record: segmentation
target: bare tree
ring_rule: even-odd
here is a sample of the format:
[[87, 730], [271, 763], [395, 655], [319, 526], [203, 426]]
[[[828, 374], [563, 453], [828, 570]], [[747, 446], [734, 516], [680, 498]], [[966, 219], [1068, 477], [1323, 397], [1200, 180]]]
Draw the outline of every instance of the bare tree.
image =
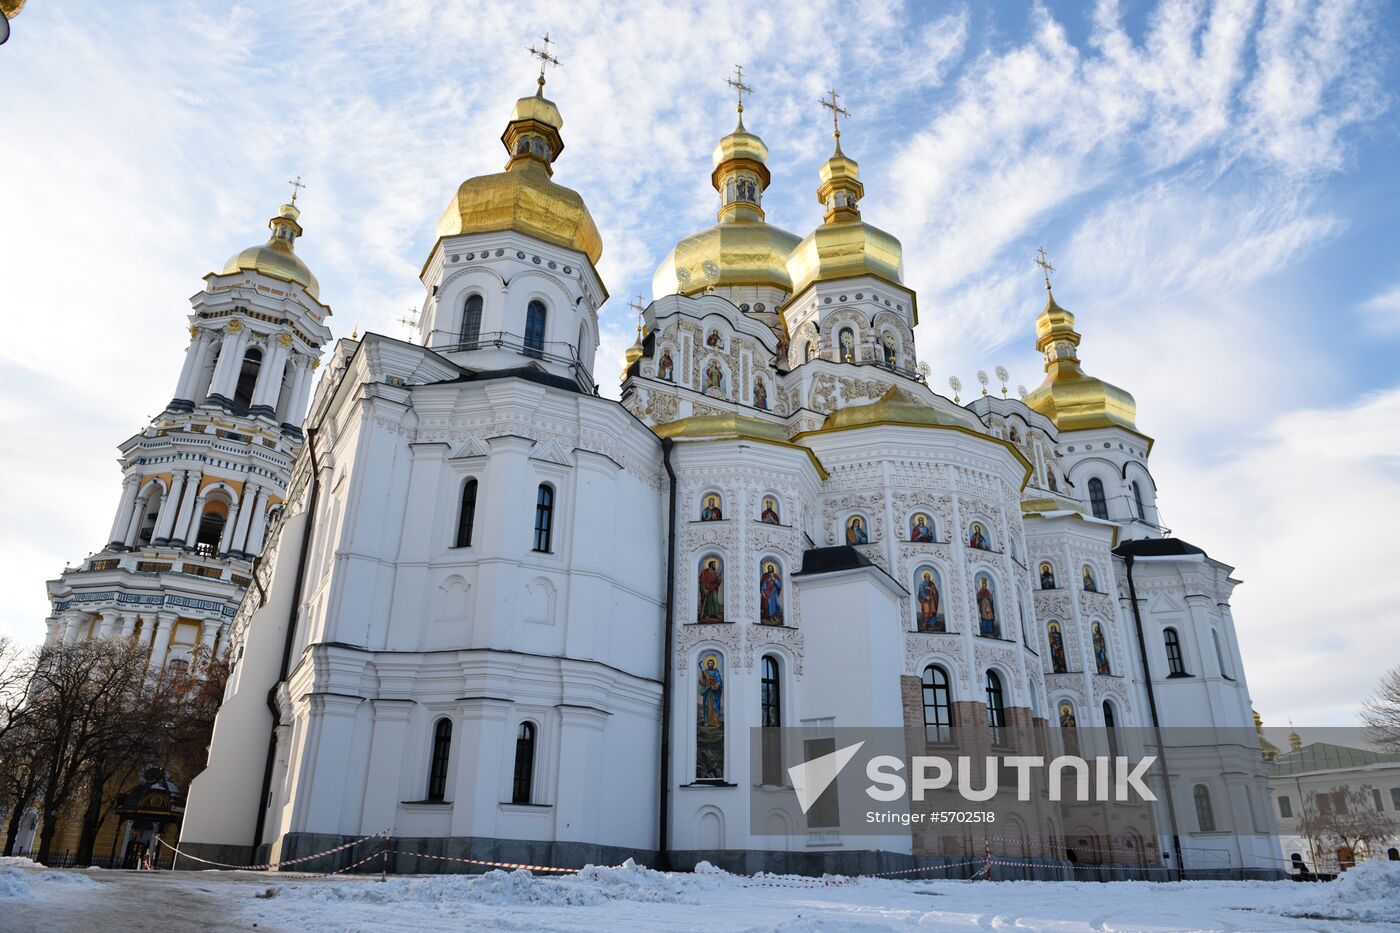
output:
[[1364, 702], [1361, 715], [1363, 721], [1370, 731], [1372, 739], [1390, 751], [1400, 752], [1400, 665], [1388, 671], [1382, 678], [1374, 694]]
[[25, 718], [16, 722], [0, 740], [0, 798], [7, 803], [4, 845], [0, 853], [6, 856], [14, 855], [20, 826], [23, 816], [36, 801], [42, 774], [44, 770], [41, 754], [42, 746], [32, 719]]
[[33, 675], [36, 659], [36, 652], [25, 648], [7, 637], [0, 637], [0, 741], [4, 740], [7, 733], [21, 724], [25, 714], [28, 685]]
[[1334, 854], [1343, 849], [1352, 853], [1352, 859], [1363, 848], [1370, 856], [1375, 845], [1394, 835], [1397, 830], [1396, 821], [1374, 807], [1374, 790], [1368, 785], [1351, 787], [1334, 786], [1330, 791], [1311, 792], [1304, 798], [1299, 820], [1299, 832], [1311, 841], [1314, 852], [1333, 854], [1340, 868], [1346, 868], [1345, 859]]

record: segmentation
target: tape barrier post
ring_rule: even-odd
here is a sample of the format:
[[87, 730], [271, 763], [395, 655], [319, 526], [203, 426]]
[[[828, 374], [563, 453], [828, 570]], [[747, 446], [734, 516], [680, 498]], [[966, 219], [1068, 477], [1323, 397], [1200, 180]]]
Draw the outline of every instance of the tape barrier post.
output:
[[390, 850], [390, 844], [389, 837], [386, 835], [383, 840], [382, 853], [381, 876], [380, 882], [387, 882], [387, 873]]

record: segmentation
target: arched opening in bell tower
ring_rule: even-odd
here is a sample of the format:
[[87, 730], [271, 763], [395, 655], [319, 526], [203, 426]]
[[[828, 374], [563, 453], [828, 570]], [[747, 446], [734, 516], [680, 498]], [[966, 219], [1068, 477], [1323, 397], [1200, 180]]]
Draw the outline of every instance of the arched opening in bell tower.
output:
[[245, 354], [240, 371], [234, 395], [233, 402], [236, 411], [241, 414], [246, 413], [250, 405], [257, 382], [263, 359], [262, 351], [257, 348], [251, 348]]

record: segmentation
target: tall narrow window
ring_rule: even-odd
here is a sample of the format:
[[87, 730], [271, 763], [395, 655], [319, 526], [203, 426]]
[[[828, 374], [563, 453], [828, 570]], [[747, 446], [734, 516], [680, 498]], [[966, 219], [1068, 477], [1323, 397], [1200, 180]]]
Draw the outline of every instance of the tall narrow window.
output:
[[460, 341], [463, 349], [474, 349], [479, 342], [482, 316], [483, 302], [482, 296], [478, 294], [472, 294], [467, 297], [465, 302], [460, 335]]
[[263, 356], [261, 349], [253, 348], [247, 351], [242, 363], [235, 389], [233, 401], [235, 410], [241, 414], [245, 414], [250, 406], [261, 368]]
[[222, 537], [226, 520], [225, 516], [206, 507], [197, 530], [195, 547], [197, 552], [204, 556], [213, 556]]
[[839, 360], [843, 362], [853, 362], [855, 359], [855, 336], [853, 331], [849, 328], [842, 328], [838, 333], [838, 346]]
[[534, 533], [534, 551], [547, 553], [551, 551], [552, 533], [552, 525], [554, 506], [554, 489], [546, 483], [538, 486]]
[[1281, 818], [1292, 818], [1293, 814], [1291, 802], [1291, 798], [1285, 794], [1278, 797], [1278, 804], [1279, 814]]
[[1116, 760], [1120, 753], [1116, 725], [1116, 719], [1111, 702], [1104, 701], [1102, 706], [1103, 718], [1111, 765], [1116, 765]]
[[1005, 745], [1005, 733], [1006, 719], [1003, 688], [1000, 678], [996, 672], [987, 670], [985, 687], [988, 721], [993, 745]]
[[450, 719], [440, 719], [435, 726], [427, 794], [427, 799], [431, 801], [444, 801], [448, 772], [452, 726]]
[[1175, 676], [1186, 676], [1184, 662], [1179, 635], [1175, 628], [1168, 627], [1164, 631], [1164, 640], [1170, 675]]
[[1203, 784], [1198, 784], [1194, 786], [1193, 795], [1196, 810], [1199, 832], [1212, 832], [1217, 831], [1213, 813], [1213, 807], [1209, 788]]
[[762, 740], [762, 767], [761, 782], [766, 785], [782, 785], [783, 775], [781, 749], [781, 735], [778, 731], [782, 725], [782, 706], [779, 660], [773, 655], [765, 655], [762, 660], [760, 689]]
[[931, 743], [948, 744], [952, 742], [951, 698], [948, 675], [942, 667], [931, 665], [925, 668], [922, 677], [923, 707], [924, 722], [927, 742]]
[[1103, 484], [1099, 478], [1095, 477], [1088, 480], [1088, 488], [1092, 513], [1095, 518], [1107, 520], [1109, 517]]
[[1131, 490], [1133, 495], [1137, 518], [1145, 522], [1147, 519], [1142, 495], [1141, 488], [1138, 482], [1134, 481], [1131, 485]]
[[538, 358], [542, 356], [544, 347], [546, 318], [547, 312], [544, 303], [538, 300], [532, 300], [528, 306], [525, 328], [524, 343], [526, 354]]
[[536, 732], [535, 724], [524, 720], [518, 728], [515, 753], [512, 798], [512, 803], [525, 804], [531, 801]]
[[1211, 633], [1220, 673], [1224, 677], [1228, 678], [1231, 676], [1229, 668], [1227, 667], [1225, 653], [1222, 646], [1218, 629], [1212, 629]]
[[459, 508], [459, 512], [454, 546], [459, 548], [470, 546], [474, 527], [474, 512], [477, 499], [478, 483], [477, 479], [468, 479], [463, 487]]

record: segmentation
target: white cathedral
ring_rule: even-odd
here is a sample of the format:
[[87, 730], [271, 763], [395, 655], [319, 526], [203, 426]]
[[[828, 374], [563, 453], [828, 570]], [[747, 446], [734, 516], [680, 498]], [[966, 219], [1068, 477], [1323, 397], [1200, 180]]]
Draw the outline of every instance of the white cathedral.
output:
[[[735, 869], [850, 870], [913, 864], [924, 855], [918, 836], [857, 836], [795, 827], [781, 808], [760, 814], [754, 787], [783, 787], [783, 769], [750, 761], [753, 726], [890, 727], [923, 736], [966, 725], [1084, 727], [1251, 726], [1251, 706], [1231, 610], [1232, 568], [1164, 531], [1132, 395], [1082, 372], [1074, 317], [1049, 296], [1035, 323], [1046, 380], [1021, 400], [984, 394], [965, 405], [931, 391], [915, 356], [918, 297], [904, 285], [900, 241], [861, 220], [858, 165], [837, 147], [819, 174], [823, 222], [803, 238], [766, 223], [762, 203], [771, 179], [766, 144], [740, 122], [713, 150], [718, 223], [681, 239], [660, 264], [616, 402], [598, 392], [599, 309], [609, 296], [596, 270], [603, 243], [582, 196], [552, 180], [564, 120], [541, 91], [517, 101], [502, 138], [510, 158], [503, 172], [466, 180], [450, 199], [420, 276], [425, 294], [416, 344], [373, 334], [337, 342], [306, 409], [312, 369], [329, 334], [316, 280], [292, 249], [301, 231], [293, 204], [273, 219], [271, 241], [236, 255], [193, 300], [191, 351], [169, 410], [123, 449], [127, 481], [107, 550], [52, 584], [51, 639], [125, 632], [152, 640], [154, 665], [179, 659], [191, 639], [231, 653], [235, 663], [204, 771], [190, 785], [181, 851], [230, 864], [297, 858], [391, 827], [398, 850], [570, 866], [627, 858], [685, 868], [703, 859]], [[1271, 869], [1279, 853], [1268, 810], [1267, 769], [1253, 741], [1171, 748], [1171, 811], [1136, 844], [1166, 866]], [[1056, 816], [1031, 830], [1069, 847], [1097, 830]], [[443, 870], [443, 864], [400, 859], [399, 870]]]

